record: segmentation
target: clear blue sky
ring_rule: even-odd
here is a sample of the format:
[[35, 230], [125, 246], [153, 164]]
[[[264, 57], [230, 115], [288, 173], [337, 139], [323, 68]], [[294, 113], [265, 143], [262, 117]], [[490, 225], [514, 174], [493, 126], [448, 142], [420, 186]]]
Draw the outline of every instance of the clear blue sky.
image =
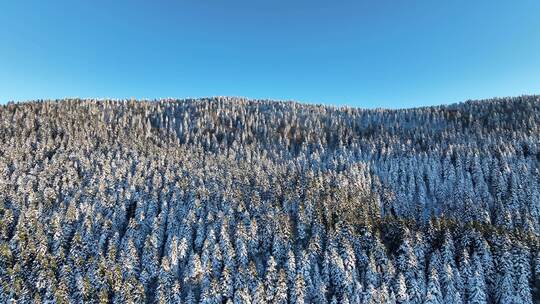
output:
[[157, 98], [164, 97], [198, 97], [222, 95], [292, 100], [363, 107], [406, 107], [456, 102], [468, 99], [540, 93], [540, 1], [385, 1], [298, 1], [265, 0], [129, 1], [80, 0], [50, 1], [0, 1], [0, 101], [69, 97]]

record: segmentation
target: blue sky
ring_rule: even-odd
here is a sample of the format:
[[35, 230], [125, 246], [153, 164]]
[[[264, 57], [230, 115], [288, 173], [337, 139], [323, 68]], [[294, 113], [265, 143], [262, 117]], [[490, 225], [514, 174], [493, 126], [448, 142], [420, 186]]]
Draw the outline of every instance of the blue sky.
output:
[[102, 0], [38, 1], [0, 1], [0, 102], [47, 98], [73, 97], [152, 98], [170, 97], [239, 96], [365, 107], [408, 107], [456, 102], [470, 99], [540, 93], [540, 1], [320, 1], [268, 0], [234, 1], [201, 0], [193, 1], [106, 1]]

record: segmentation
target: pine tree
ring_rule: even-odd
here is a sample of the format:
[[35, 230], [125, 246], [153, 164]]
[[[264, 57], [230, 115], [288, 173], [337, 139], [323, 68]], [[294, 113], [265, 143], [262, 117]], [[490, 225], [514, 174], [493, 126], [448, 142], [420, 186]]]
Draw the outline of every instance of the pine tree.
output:
[[515, 268], [516, 280], [515, 278], [516, 294], [516, 301], [520, 303], [527, 304], [532, 304], [533, 302], [531, 290], [530, 285], [531, 271], [531, 267], [530, 260], [528, 256], [528, 252], [522, 252], [525, 250], [520, 250], [512, 255], [516, 257]]
[[444, 295], [443, 302], [446, 303], [454, 303], [458, 304], [462, 303], [462, 297], [458, 290], [456, 289], [454, 279], [454, 272], [449, 264], [446, 264], [444, 273], [442, 277], [445, 278], [442, 280], [443, 284]]
[[405, 278], [402, 273], [399, 273], [397, 280], [396, 291], [396, 300], [398, 304], [407, 304], [409, 303], [409, 299], [407, 291], [407, 287], [406, 285]]
[[276, 293], [277, 273], [276, 267], [277, 265], [272, 255], [268, 260], [266, 272], [265, 277], [266, 297], [266, 301], [270, 303], [272, 302]]
[[269, 301], [267, 301], [265, 289], [265, 287], [263, 283], [259, 281], [257, 285], [256, 289], [252, 296], [253, 302], [254, 303], [269, 303]]
[[469, 280], [467, 288], [467, 297], [468, 303], [475, 304], [483, 304], [487, 303], [487, 296], [485, 291], [485, 287], [484, 280], [481, 274], [478, 270], [475, 270], [474, 274]]
[[443, 303], [442, 294], [440, 288], [438, 276], [437, 271], [436, 269], [432, 269], [429, 277], [426, 296], [425, 297], [424, 303], [428, 304], [434, 304]]
[[499, 264], [498, 274], [499, 278], [497, 286], [497, 303], [510, 303], [514, 301], [516, 292], [514, 288], [514, 282], [512, 273], [513, 271], [512, 261], [511, 261], [509, 252], [505, 251], [501, 257]]
[[299, 272], [297, 274], [294, 286], [294, 302], [299, 304], [303, 304], [305, 302], [306, 294], [306, 290], [304, 278], [303, 273]]
[[272, 303], [280, 304], [284, 304], [288, 302], [287, 289], [288, 291], [287, 284], [287, 278], [284, 270], [280, 269], [278, 277], [276, 292]]

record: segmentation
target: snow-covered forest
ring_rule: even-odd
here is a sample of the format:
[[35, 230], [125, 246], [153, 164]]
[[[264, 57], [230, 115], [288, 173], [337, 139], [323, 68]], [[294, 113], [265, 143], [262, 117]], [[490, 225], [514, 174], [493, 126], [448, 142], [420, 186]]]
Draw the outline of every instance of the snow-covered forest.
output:
[[467, 102], [453, 105], [397, 110], [366, 110], [225, 97], [191, 100], [65, 100], [12, 103], [0, 107], [0, 303], [452, 303], [539, 303], [540, 299], [540, 95]]

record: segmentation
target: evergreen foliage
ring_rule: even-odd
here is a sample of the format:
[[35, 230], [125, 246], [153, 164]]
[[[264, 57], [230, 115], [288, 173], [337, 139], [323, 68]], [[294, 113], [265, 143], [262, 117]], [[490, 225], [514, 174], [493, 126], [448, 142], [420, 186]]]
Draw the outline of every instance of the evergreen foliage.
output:
[[399, 110], [367, 110], [221, 97], [193, 100], [88, 100], [72, 99], [0, 105], [0, 302], [7, 303], [536, 303], [540, 301], [540, 266], [539, 249], [540, 215], [540, 96], [524, 96], [441, 106]]

